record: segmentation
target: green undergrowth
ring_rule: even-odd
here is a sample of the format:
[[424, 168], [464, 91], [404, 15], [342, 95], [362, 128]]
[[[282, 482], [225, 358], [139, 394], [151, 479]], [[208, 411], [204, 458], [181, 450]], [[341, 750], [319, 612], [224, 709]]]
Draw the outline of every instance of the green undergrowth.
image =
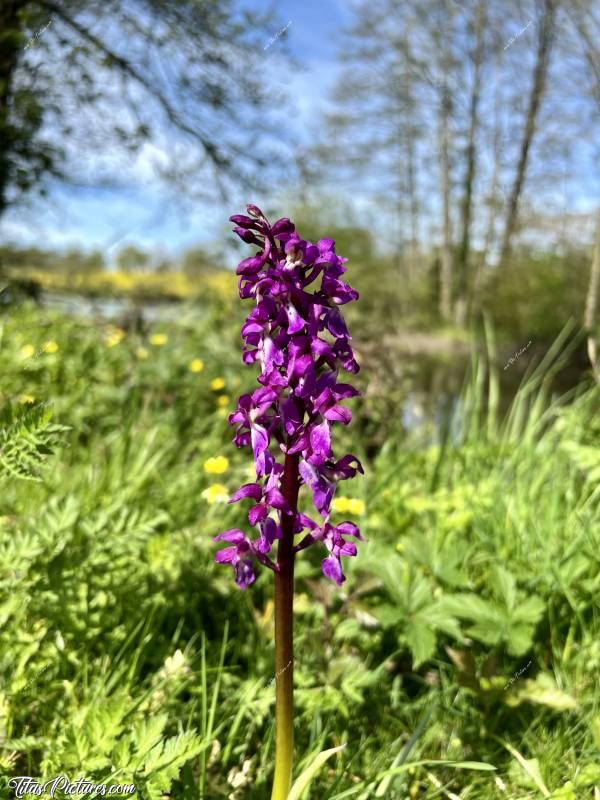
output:
[[[243, 510], [223, 502], [249, 475], [247, 453], [235, 451], [226, 419], [239, 393], [252, 386], [253, 374], [239, 365], [237, 319], [217, 301], [201, 319], [183, 310], [179, 322], [128, 331], [25, 306], [0, 316], [0, 770], [3, 796], [14, 796], [7, 782], [14, 776], [85, 778], [105, 784], [134, 783], [143, 799], [269, 798], [273, 751], [273, 613], [271, 576], [262, 572], [250, 591], [238, 591], [228, 570], [214, 564], [213, 534], [244, 522]], [[297, 564], [295, 685], [297, 774], [324, 748], [347, 745], [323, 765], [309, 790], [311, 798], [513, 800], [542, 797], [569, 800], [597, 797], [600, 790], [600, 611], [600, 389], [585, 383], [563, 398], [553, 392], [551, 380], [568, 348], [572, 331], [567, 330], [534, 371], [527, 375], [507, 414], [500, 415], [498, 378], [485, 355], [474, 360], [454, 414], [434, 430], [392, 428], [383, 446], [370, 440], [369, 404], [356, 404], [356, 425], [343, 433], [340, 443], [365, 459], [366, 477], [338, 490], [366, 537], [340, 591], [320, 576], [319, 553], [305, 553]]]

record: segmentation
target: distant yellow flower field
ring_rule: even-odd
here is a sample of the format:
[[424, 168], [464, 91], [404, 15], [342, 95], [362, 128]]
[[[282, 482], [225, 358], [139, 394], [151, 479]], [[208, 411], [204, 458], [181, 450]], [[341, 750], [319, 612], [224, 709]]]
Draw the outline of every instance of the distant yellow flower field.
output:
[[83, 274], [70, 274], [34, 269], [19, 270], [19, 278], [33, 280], [43, 288], [59, 291], [76, 291], [81, 293], [137, 296], [138, 297], [167, 297], [183, 300], [197, 298], [208, 294], [226, 301], [236, 294], [236, 277], [234, 273], [216, 266], [213, 272], [197, 277], [193, 277], [178, 271], [164, 273], [142, 272], [131, 272], [100, 270]]

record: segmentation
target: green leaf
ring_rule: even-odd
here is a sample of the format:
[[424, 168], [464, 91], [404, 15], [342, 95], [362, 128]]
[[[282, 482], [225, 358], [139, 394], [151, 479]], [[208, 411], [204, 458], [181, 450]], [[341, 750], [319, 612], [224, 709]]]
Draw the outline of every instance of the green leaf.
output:
[[406, 625], [405, 636], [406, 640], [413, 656], [414, 664], [415, 669], [424, 662], [430, 660], [435, 652], [436, 639], [435, 632], [427, 625], [417, 620], [412, 620]]
[[509, 630], [507, 635], [508, 653], [514, 656], [521, 656], [531, 648], [533, 642], [533, 638], [535, 630], [533, 626], [520, 625], [513, 625]]
[[139, 760], [137, 768], [139, 768], [150, 751], [160, 740], [168, 719], [166, 714], [158, 714], [147, 720], [142, 720], [136, 727], [133, 734], [133, 738], [135, 742], [136, 756]]
[[577, 786], [590, 786], [600, 782], [600, 763], [587, 763], [575, 778], [575, 782]]
[[595, 746], [600, 751], [600, 715], [596, 715], [592, 721], [592, 734]]
[[441, 600], [425, 608], [423, 608], [416, 614], [416, 618], [420, 623], [428, 625], [437, 630], [443, 631], [461, 642], [463, 638], [459, 623], [456, 618], [450, 615], [444, 607]]
[[403, 765], [386, 770], [377, 774], [377, 780], [389, 776], [397, 775], [420, 766], [436, 766], [454, 769], [461, 769], [477, 771], [494, 771], [498, 768], [488, 763], [484, 762], [466, 761], [422, 760], [413, 762], [407, 762]]
[[471, 620], [475, 622], [488, 622], [496, 626], [504, 623], [504, 615], [497, 605], [493, 604], [474, 594], [468, 593], [459, 593], [443, 597], [440, 601], [440, 608], [443, 608], [445, 612], [452, 616]]
[[343, 745], [325, 750], [319, 753], [306, 770], [297, 778], [292, 787], [288, 796], [288, 800], [300, 800], [309, 787], [313, 779], [321, 767], [327, 760], [332, 755], [344, 749], [346, 745]]
[[489, 645], [497, 645], [502, 641], [503, 637], [502, 627], [492, 621], [484, 621], [470, 627], [467, 631], [468, 635], [479, 641]]
[[567, 781], [564, 785], [552, 794], [552, 800], [577, 800], [577, 798], [573, 784], [571, 781]]
[[401, 607], [388, 604], [383, 604], [372, 609], [372, 613], [381, 624], [384, 627], [392, 627], [398, 624], [406, 618], [406, 614]]
[[515, 621], [526, 623], [536, 624], [544, 612], [546, 607], [544, 602], [538, 596], [531, 596], [518, 604], [511, 615], [511, 619]]
[[557, 711], [562, 711], [575, 710], [578, 706], [577, 701], [570, 695], [557, 687], [555, 682], [552, 676], [546, 673], [543, 673], [537, 676], [535, 680], [530, 679], [526, 680], [524, 686], [513, 693], [509, 701], [509, 705], [517, 705], [523, 702], [528, 702], [549, 707]]
[[510, 572], [503, 567], [499, 566], [494, 570], [493, 577], [493, 584], [497, 597], [501, 599], [509, 612], [515, 607], [516, 595], [516, 579]]
[[544, 797], [550, 797], [550, 793], [543, 780], [540, 769], [538, 758], [529, 759], [525, 759], [523, 755], [510, 744], [499, 739], [503, 745], [512, 755], [516, 763], [511, 764], [511, 772], [514, 776], [514, 780], [520, 785], [528, 787], [533, 786], [537, 787]]

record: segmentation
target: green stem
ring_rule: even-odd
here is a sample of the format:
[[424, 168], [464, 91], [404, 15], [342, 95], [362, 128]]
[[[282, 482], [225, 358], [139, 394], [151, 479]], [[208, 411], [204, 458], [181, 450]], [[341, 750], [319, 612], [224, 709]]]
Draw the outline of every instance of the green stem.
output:
[[278, 547], [278, 570], [275, 574], [274, 612], [275, 616], [275, 674], [276, 696], [276, 743], [275, 766], [272, 800], [286, 800], [291, 786], [293, 757], [293, 619], [294, 569], [294, 520], [296, 515], [299, 486], [299, 456], [287, 454], [285, 460], [282, 490], [292, 514], [282, 514], [281, 528], [282, 534]]

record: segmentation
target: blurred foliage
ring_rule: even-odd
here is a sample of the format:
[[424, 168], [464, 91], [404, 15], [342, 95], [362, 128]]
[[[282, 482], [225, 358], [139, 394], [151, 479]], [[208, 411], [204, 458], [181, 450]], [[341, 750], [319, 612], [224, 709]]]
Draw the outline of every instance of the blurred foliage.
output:
[[526, 342], [529, 337], [549, 342], [558, 334], [566, 319], [582, 320], [590, 267], [590, 254], [583, 250], [569, 250], [564, 255], [531, 251], [522, 251], [502, 269], [492, 269], [485, 286], [482, 305], [492, 316], [499, 334], [503, 338]]
[[138, 270], [142, 271], [147, 267], [149, 260], [149, 255], [145, 251], [134, 245], [127, 245], [119, 250], [116, 261], [118, 269], [123, 272], [133, 271]]
[[[175, 4], [157, 0], [136, 0], [127, 8], [112, 0], [103, 3], [23, 0], [0, 4], [0, 213], [37, 193], [45, 194], [52, 177], [90, 185], [90, 181], [122, 180], [144, 145], [154, 140], [167, 127], [171, 147], [155, 173], [178, 188], [214, 197], [208, 187], [225, 188], [263, 179], [268, 184], [267, 170], [282, 162], [279, 153], [266, 139], [274, 124], [270, 107], [275, 95], [258, 68], [266, 28], [276, 22], [272, 13], [239, 7], [230, 0], [213, 0], [200, 4], [192, 0], [181, 0]], [[186, 155], [182, 143], [192, 140], [195, 153]], [[288, 138], [278, 129], [279, 140]]]
[[[409, 331], [433, 333], [454, 342], [463, 340], [465, 332], [455, 327], [440, 327], [438, 313], [440, 260], [436, 250], [420, 255], [420, 267], [416, 276], [410, 276], [407, 263], [401, 257], [382, 251], [371, 232], [354, 212], [331, 202], [298, 206], [292, 214], [302, 237], [317, 241], [325, 232], [336, 241], [337, 252], [349, 259], [351, 281], [361, 293], [361, 304], [349, 307], [348, 316], [358, 338], [378, 342], [383, 335]], [[122, 295], [151, 299], [185, 299], [202, 296], [208, 286], [222, 285], [229, 296], [235, 294], [234, 277], [203, 247], [194, 245], [177, 258], [164, 257], [158, 260], [150, 253], [134, 245], [126, 245], [117, 253], [117, 271], [106, 271], [102, 254], [96, 250], [88, 253], [72, 249], [62, 253], [4, 244], [0, 249], [0, 272], [17, 281], [31, 280], [43, 290], [73, 291], [89, 296]], [[581, 320], [586, 299], [590, 254], [584, 249], [571, 249], [561, 254], [521, 249], [504, 268], [488, 267], [482, 277], [472, 321], [486, 314], [493, 323], [500, 343], [520, 344], [530, 339], [550, 345], [568, 319]]]
[[[273, 736], [273, 613], [271, 576], [263, 570], [251, 591], [239, 592], [226, 568], [214, 564], [214, 533], [245, 522], [244, 511], [225, 500], [250, 475], [247, 453], [235, 451], [226, 418], [238, 395], [254, 384], [254, 374], [239, 364], [239, 306], [214, 293], [206, 306], [181, 305], [177, 321], [133, 328], [69, 317], [26, 304], [3, 313], [0, 338], [2, 364], [0, 460], [21, 466], [0, 472], [0, 769], [4, 775], [84, 775], [97, 781], [135, 783], [142, 798], [268, 798]], [[476, 798], [526, 798], [532, 784], [560, 797], [588, 797], [599, 783], [600, 713], [595, 685], [600, 661], [599, 633], [600, 549], [598, 388], [582, 386], [569, 406], [544, 392], [548, 364], [521, 389], [505, 418], [491, 401], [494, 365], [478, 360], [448, 426], [430, 437], [388, 419], [384, 443], [368, 420], [376, 406], [368, 397], [355, 404], [355, 424], [344, 442], [365, 459], [366, 474], [337, 505], [334, 522], [349, 517], [360, 522], [367, 538], [340, 591], [320, 576], [319, 553], [308, 552], [297, 562], [296, 629], [297, 775], [322, 749], [346, 742], [348, 746], [319, 772], [312, 797], [434, 798], [440, 789]]]
[[59, 253], [34, 247], [17, 247], [13, 245], [6, 244], [0, 247], [0, 270], [17, 270], [20, 276], [30, 269], [52, 272], [71, 274], [86, 274], [91, 271], [101, 271], [105, 265], [104, 257], [100, 251], [93, 251], [88, 254], [74, 248], [63, 253]]

